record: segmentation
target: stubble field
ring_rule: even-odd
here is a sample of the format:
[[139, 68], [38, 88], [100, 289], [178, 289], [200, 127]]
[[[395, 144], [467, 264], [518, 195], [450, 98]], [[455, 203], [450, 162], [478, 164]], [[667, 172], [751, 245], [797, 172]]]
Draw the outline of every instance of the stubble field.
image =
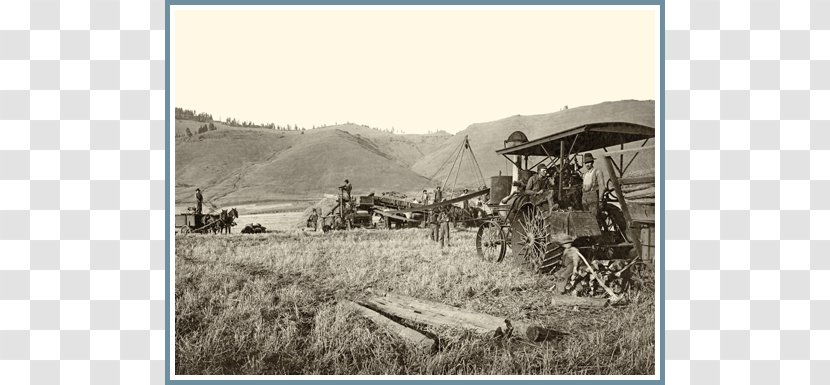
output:
[[[442, 250], [427, 238], [427, 229], [383, 230], [360, 230], [321, 234], [296, 230], [256, 235], [198, 235], [178, 236], [175, 241], [175, 370], [177, 374], [450, 374], [601, 374], [653, 374], [655, 369], [654, 293], [638, 292], [632, 295], [630, 304], [622, 307], [581, 309], [551, 306], [549, 287], [554, 283], [548, 276], [532, 274], [507, 261], [496, 264], [479, 260], [474, 249], [474, 231], [453, 231], [452, 247]], [[399, 293], [552, 328], [570, 334], [561, 340], [536, 343], [488, 338], [458, 329], [420, 328], [436, 336], [440, 347], [435, 353], [418, 350], [339, 304], [340, 299], [359, 299], [369, 288]]]

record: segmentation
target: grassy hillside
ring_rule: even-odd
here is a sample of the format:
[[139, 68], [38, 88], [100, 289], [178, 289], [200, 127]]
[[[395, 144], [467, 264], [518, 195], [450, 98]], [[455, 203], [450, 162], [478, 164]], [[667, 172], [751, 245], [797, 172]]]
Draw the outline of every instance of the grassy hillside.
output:
[[[334, 194], [347, 177], [352, 183], [356, 193], [368, 193], [374, 191], [415, 191], [426, 185], [426, 180], [409, 169], [410, 165], [427, 153], [434, 151], [450, 135], [395, 135], [356, 125], [340, 125], [305, 131], [277, 131], [269, 129], [234, 127], [215, 122], [216, 130], [196, 135], [198, 127], [205, 123], [188, 120], [176, 120], [176, 202], [181, 203], [191, 202], [195, 187], [201, 187], [206, 199], [220, 206], [231, 204], [270, 201], [281, 199], [301, 199], [326, 193]], [[188, 127], [194, 135], [189, 137], [185, 134]]]
[[304, 195], [308, 192], [320, 192], [337, 193], [336, 187], [343, 184], [343, 179], [349, 179], [354, 187], [353, 194], [364, 194], [374, 191], [408, 191], [416, 189], [424, 184], [425, 180], [398, 162], [396, 158], [386, 152], [372, 141], [364, 137], [359, 137], [340, 130], [332, 130], [312, 135], [306, 135], [289, 148], [264, 161], [252, 165], [242, 171], [236, 184], [235, 198], [244, 200], [255, 199], [263, 196], [300, 194]]
[[443, 143], [452, 136], [446, 133], [430, 134], [393, 134], [375, 130], [366, 126], [353, 124], [329, 126], [306, 131], [306, 134], [313, 134], [326, 133], [334, 130], [338, 130], [346, 132], [359, 138], [364, 138], [370, 141], [382, 152], [391, 156], [399, 163], [408, 167], [412, 165], [426, 155], [431, 153], [440, 148]]
[[[523, 131], [530, 140], [589, 123], [612, 121], [630, 122], [655, 127], [655, 101], [646, 101], [624, 100], [574, 108], [548, 114], [525, 116], [518, 115], [491, 122], [472, 124], [448, 140], [436, 151], [422, 158], [411, 167], [418, 174], [432, 176], [461, 144], [465, 136], [469, 136], [471, 146], [486, 178], [496, 175], [501, 171], [508, 176], [510, 172], [510, 165], [503, 157], [496, 155], [495, 151], [504, 147], [504, 141], [513, 131]], [[653, 168], [653, 158], [653, 154], [641, 154], [631, 169]], [[469, 173], [459, 176], [459, 184], [474, 185], [474, 178]], [[443, 180], [447, 171], [438, 172], [436, 179]]]
[[[176, 138], [175, 158], [176, 170], [176, 201], [179, 202], [183, 199], [191, 199], [194, 189], [199, 186], [206, 194], [206, 198], [215, 198], [228, 194], [233, 186], [240, 171], [291, 147], [299, 135], [288, 134], [269, 130], [256, 131], [249, 129], [219, 128], [217, 130], [195, 135], [189, 138], [181, 136]], [[200, 122], [176, 121], [177, 132], [181, 126]]]

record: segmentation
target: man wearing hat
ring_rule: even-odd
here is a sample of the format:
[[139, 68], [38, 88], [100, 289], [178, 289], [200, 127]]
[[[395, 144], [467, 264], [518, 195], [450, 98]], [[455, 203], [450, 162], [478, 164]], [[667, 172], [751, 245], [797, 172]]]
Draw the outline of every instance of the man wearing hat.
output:
[[592, 212], [596, 217], [599, 211], [599, 202], [604, 190], [606, 178], [600, 170], [594, 167], [594, 158], [592, 154], [588, 153], [583, 156], [583, 162], [586, 168], [586, 172], [583, 174], [582, 201], [583, 209]]
[[528, 180], [527, 185], [525, 189], [525, 193], [529, 195], [535, 195], [542, 194], [545, 187], [546, 182], [547, 178], [546, 171], [546, 167], [544, 164], [540, 164], [537, 168], [537, 173], [531, 176]]
[[199, 188], [198, 189], [197, 187], [195, 196], [196, 200], [196, 209], [195, 213], [199, 215], [203, 214], [202, 213], [203, 196], [202, 195]]
[[429, 213], [428, 222], [430, 230], [430, 239], [435, 242], [439, 242], [439, 229], [440, 225], [439, 218], [439, 214], [440, 208], [435, 208]]
[[201, 227], [202, 225], [202, 209], [203, 197], [201, 193], [199, 187], [198, 189], [197, 187], [195, 196], [196, 200], [195, 221], [195, 223], [197, 227]]
[[555, 208], [553, 192], [550, 188], [550, 178], [547, 173], [547, 169], [544, 164], [540, 164], [537, 168], [537, 173], [529, 178], [525, 193], [531, 196], [534, 204], [540, 204], [546, 200], [548, 204], [548, 210], [551, 211]]
[[351, 199], [352, 186], [350, 183], [348, 179], [346, 179], [344, 185], [338, 188], [344, 191], [346, 195], [346, 200], [350, 201]]
[[438, 217], [439, 225], [438, 242], [442, 250], [445, 246], [450, 247], [450, 234], [449, 221], [450, 223], [449, 209], [445, 207], [440, 209], [439, 219]]

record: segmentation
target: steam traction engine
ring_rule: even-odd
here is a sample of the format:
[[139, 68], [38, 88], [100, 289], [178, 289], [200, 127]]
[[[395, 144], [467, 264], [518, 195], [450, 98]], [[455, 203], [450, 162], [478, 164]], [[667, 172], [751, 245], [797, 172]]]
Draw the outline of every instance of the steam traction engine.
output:
[[[566, 236], [573, 238], [573, 244], [587, 260], [576, 273], [584, 277], [570, 291], [575, 295], [607, 294], [598, 286], [607, 286], [617, 295], [633, 285], [643, 285], [642, 275], [653, 270], [654, 244], [655, 183], [654, 162], [654, 128], [632, 123], [618, 122], [588, 124], [568, 129], [531, 141], [521, 131], [514, 132], [505, 142], [505, 148], [496, 151], [513, 165], [513, 175], [492, 177], [489, 205], [493, 213], [479, 228], [475, 239], [478, 255], [488, 261], [501, 262], [509, 253], [513, 261], [541, 273], [555, 273], [562, 265], [562, 239]], [[597, 216], [582, 206], [580, 160], [588, 152], [597, 154], [596, 168], [603, 168], [606, 176], [604, 193], [601, 197]], [[542, 195], [527, 195], [523, 191], [535, 165], [549, 163], [548, 184]]]

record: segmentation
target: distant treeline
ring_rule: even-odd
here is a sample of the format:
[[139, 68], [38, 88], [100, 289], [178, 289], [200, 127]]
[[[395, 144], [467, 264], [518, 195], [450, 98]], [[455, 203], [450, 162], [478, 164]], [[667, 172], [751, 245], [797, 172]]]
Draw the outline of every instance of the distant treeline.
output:
[[[306, 127], [301, 127], [296, 124], [277, 125], [273, 123], [261, 123], [257, 124], [250, 121], [239, 121], [235, 118], [227, 117], [223, 123], [229, 126], [236, 127], [257, 128], [272, 129], [280, 131], [305, 131]], [[197, 132], [200, 133], [215, 130], [216, 128], [213, 124], [214, 120], [211, 114], [205, 113], [198, 113], [194, 110], [190, 110], [178, 107], [175, 107], [175, 119], [193, 120], [210, 124], [201, 126]], [[380, 132], [395, 134], [406, 134], [401, 130], [397, 130], [393, 127], [384, 129], [383, 128], [373, 127], [363, 124], [361, 125], [347, 121], [343, 124], [350, 124], [360, 126]], [[442, 130], [436, 131], [429, 131], [428, 134], [447, 134]], [[316, 126], [315, 124], [312, 129], [322, 128], [331, 126], [331, 124]], [[334, 126], [339, 125], [335, 121]], [[187, 136], [191, 136], [190, 131]]]
[[212, 115], [205, 113], [197, 113], [193, 110], [189, 110], [176, 107], [175, 110], [175, 118], [180, 119], [193, 120], [203, 122], [209, 122], [213, 121]]

